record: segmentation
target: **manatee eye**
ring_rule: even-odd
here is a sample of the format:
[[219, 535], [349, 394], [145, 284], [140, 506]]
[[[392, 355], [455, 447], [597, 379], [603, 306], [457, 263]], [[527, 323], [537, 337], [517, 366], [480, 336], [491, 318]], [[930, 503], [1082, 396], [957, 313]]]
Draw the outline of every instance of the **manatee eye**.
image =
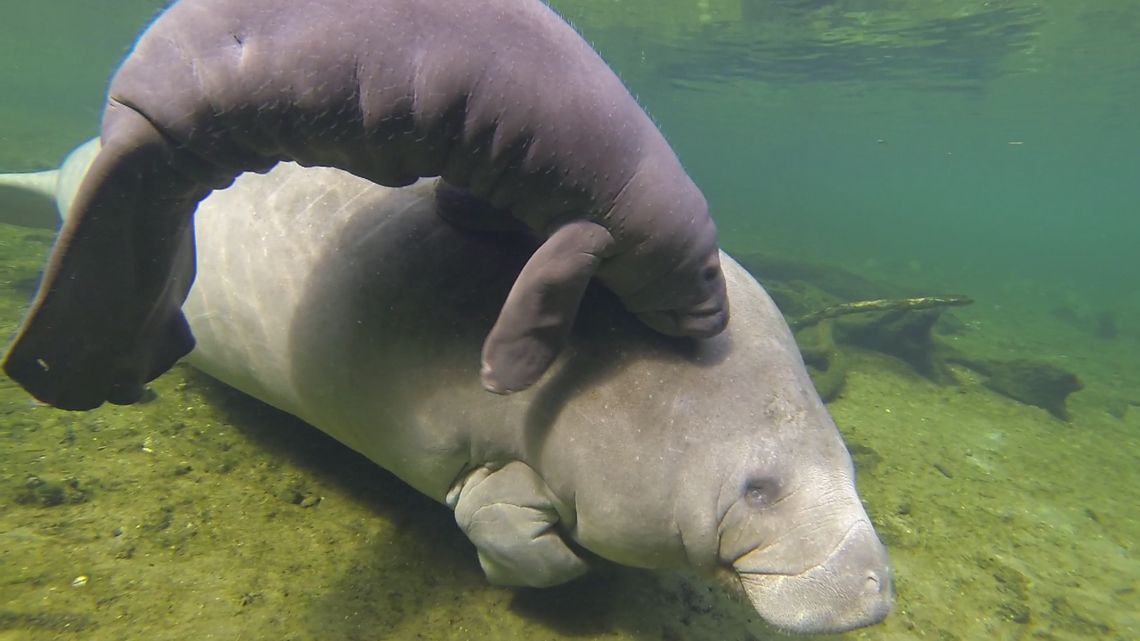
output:
[[717, 277], [718, 273], [718, 269], [713, 266], [709, 266], [702, 269], [701, 276], [705, 282], [710, 282], [714, 281]]
[[778, 484], [774, 479], [768, 478], [751, 479], [745, 486], [744, 491], [744, 497], [747, 503], [752, 507], [757, 509], [761, 509], [769, 507], [777, 497], [778, 491]]

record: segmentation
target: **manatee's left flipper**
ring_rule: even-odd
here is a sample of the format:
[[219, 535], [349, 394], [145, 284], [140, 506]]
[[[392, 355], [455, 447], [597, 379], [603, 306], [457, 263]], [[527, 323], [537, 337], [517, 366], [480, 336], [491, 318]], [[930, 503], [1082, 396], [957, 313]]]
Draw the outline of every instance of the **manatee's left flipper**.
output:
[[504, 394], [525, 389], [533, 384], [546, 370], [563, 347], [585, 290], [601, 261], [614, 245], [614, 239], [607, 230], [598, 224], [576, 219], [558, 228], [529, 259], [513, 285], [496, 322], [484, 343], [482, 355], [482, 383], [488, 391]]
[[448, 493], [447, 502], [454, 510], [456, 521], [476, 547], [481, 566], [490, 582], [499, 585], [545, 587], [561, 584], [585, 574], [589, 569], [587, 563], [574, 552], [555, 528], [561, 519], [548, 486], [528, 465], [516, 461], [496, 470], [478, 468], [470, 473]]

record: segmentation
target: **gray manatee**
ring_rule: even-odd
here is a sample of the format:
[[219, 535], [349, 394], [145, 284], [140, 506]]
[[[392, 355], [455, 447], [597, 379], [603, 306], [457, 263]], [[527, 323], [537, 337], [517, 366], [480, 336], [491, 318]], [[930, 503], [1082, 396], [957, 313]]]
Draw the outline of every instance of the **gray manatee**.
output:
[[[851, 459], [831, 418], [813, 388], [785, 322], [764, 290], [730, 256], [721, 255], [735, 317], [727, 332], [705, 339], [667, 337], [646, 328], [605, 289], [590, 286], [564, 352], [530, 393], [506, 396], [485, 394], [475, 377], [479, 347], [515, 277], [539, 242], [532, 235], [463, 231], [439, 217], [433, 180], [391, 190], [337, 170], [281, 163], [264, 176], [248, 174], [202, 201], [194, 218], [200, 268], [183, 310], [199, 343], [188, 358], [196, 368], [312, 424], [392, 472], [423, 493], [453, 508], [457, 522], [478, 549], [480, 563], [492, 583], [549, 587], [585, 573], [593, 555], [635, 567], [685, 569], [726, 579], [741, 588], [760, 615], [776, 626], [801, 633], [837, 631], [878, 622], [892, 606], [892, 583], [888, 560], [856, 493]], [[185, 246], [177, 262], [182, 265], [193, 249]]]
[[[102, 127], [103, 146], [52, 253], [39, 294], [4, 362], [5, 371], [39, 400], [69, 410], [136, 401], [145, 384], [193, 348], [194, 337], [183, 316], [175, 255], [190, 242], [191, 218], [198, 202], [245, 171], [264, 172], [282, 160], [339, 168], [382, 185], [404, 186], [426, 176], [442, 176], [448, 184], [509, 213], [546, 240], [520, 272], [483, 344], [481, 380], [490, 391], [505, 393], [526, 388], [542, 375], [563, 345], [587, 284], [596, 275], [640, 320], [667, 335], [712, 336], [725, 329], [728, 313], [715, 229], [702, 196], [661, 134], [608, 66], [575, 31], [539, 0], [328, 0], [313, 3], [283, 0], [181, 0], [157, 17], [112, 79]], [[467, 223], [481, 226], [478, 214]]]

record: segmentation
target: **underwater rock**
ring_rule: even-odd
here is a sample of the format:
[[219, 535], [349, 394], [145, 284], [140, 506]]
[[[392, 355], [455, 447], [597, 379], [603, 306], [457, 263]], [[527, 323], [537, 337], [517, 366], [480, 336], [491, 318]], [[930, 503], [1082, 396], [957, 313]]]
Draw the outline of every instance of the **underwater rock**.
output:
[[991, 373], [985, 384], [989, 388], [1013, 399], [1042, 408], [1057, 418], [1065, 421], [1069, 420], [1066, 402], [1069, 394], [1083, 389], [1083, 385], [1076, 375], [1052, 364], [1030, 360], [1019, 360], [991, 363]]
[[993, 391], [1023, 403], [1044, 409], [1059, 420], [1068, 421], [1069, 417], [1066, 404], [1069, 395], [1084, 388], [1075, 374], [1047, 362], [1028, 359], [999, 360], [995, 359], [974, 359], [955, 353], [949, 360], [959, 363], [988, 377], [984, 384]]
[[80, 481], [73, 478], [60, 481], [50, 481], [37, 476], [29, 476], [16, 496], [16, 502], [25, 505], [39, 505], [45, 507], [53, 507], [61, 505], [83, 503], [89, 499], [89, 491], [81, 485]]

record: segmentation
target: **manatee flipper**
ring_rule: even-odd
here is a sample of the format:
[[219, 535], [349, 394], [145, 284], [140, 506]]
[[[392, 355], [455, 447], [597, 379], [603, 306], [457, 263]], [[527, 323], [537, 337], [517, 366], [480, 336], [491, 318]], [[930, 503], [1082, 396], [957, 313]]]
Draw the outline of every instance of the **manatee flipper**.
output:
[[437, 215], [459, 228], [480, 231], [511, 232], [524, 232], [529, 229], [508, 210], [495, 207], [489, 202], [476, 196], [466, 189], [454, 185], [440, 178], [436, 183], [434, 194]]
[[[120, 106], [109, 122], [109, 142], [92, 165], [76, 198], [76, 207], [86, 214], [66, 219], [36, 299], [4, 362], [4, 371], [39, 400], [63, 409], [86, 410], [105, 402], [130, 403], [142, 395], [143, 386], [193, 347], [193, 339], [180, 309], [194, 275], [192, 214], [197, 203], [209, 190], [188, 170], [194, 163], [173, 158], [177, 152], [143, 116]], [[153, 211], [172, 212], [176, 215], [149, 216]]]
[[497, 585], [547, 587], [564, 583], [585, 574], [589, 569], [587, 563], [570, 548], [555, 529], [560, 517], [551, 499], [551, 492], [543, 480], [526, 464], [516, 461], [494, 471], [484, 467], [474, 470], [448, 494], [447, 502], [454, 510], [456, 521], [476, 547], [481, 566], [490, 582]]
[[531, 256], [513, 285], [498, 317], [482, 348], [482, 385], [489, 391], [505, 394], [525, 389], [535, 383], [561, 350], [567, 338], [584, 292], [600, 263], [615, 242], [607, 230], [598, 224], [582, 220], [575, 220], [560, 226]]

